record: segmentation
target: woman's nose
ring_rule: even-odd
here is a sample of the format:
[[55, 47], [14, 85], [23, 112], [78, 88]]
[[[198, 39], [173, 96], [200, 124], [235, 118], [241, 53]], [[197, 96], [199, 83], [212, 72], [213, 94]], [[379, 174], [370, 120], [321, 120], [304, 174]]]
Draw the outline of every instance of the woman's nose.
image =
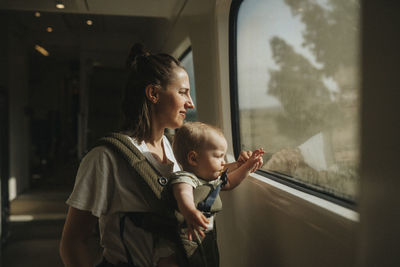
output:
[[189, 97], [188, 99], [185, 103], [185, 108], [190, 109], [194, 109], [195, 106], [194, 105], [192, 100], [190, 96]]

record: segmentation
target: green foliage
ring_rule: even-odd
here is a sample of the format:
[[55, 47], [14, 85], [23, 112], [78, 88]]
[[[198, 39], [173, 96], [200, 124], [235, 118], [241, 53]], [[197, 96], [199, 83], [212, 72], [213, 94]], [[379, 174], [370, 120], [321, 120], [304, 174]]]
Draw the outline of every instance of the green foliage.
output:
[[352, 0], [332, 0], [326, 1], [326, 7], [318, 3], [324, 1], [306, 0], [285, 0], [285, 3], [290, 7], [291, 11], [294, 16], [299, 16], [302, 22], [306, 25], [306, 29], [303, 33], [304, 42], [303, 46], [311, 50], [319, 63], [324, 65], [322, 72], [328, 76], [333, 76], [341, 66], [347, 66], [352, 65], [357, 57], [358, 50], [356, 46], [358, 38], [359, 26], [357, 11], [359, 7], [358, 1]]
[[301, 134], [307, 136], [313, 135], [323, 126], [327, 126], [329, 123], [330, 114], [334, 113], [336, 108], [335, 102], [331, 101], [329, 91], [322, 81], [322, 72], [316, 68], [305, 58], [301, 55], [295, 52], [292, 47], [283, 40], [278, 37], [274, 37], [271, 41], [271, 46], [275, 62], [280, 66], [280, 70], [270, 70], [269, 94], [275, 96], [280, 100], [285, 112], [278, 120], [282, 131], [288, 134], [298, 135]]
[[323, 81], [324, 77], [334, 79], [339, 86], [340, 94], [348, 90], [354, 90], [353, 86], [344, 85], [338, 78], [338, 73], [347, 67], [352, 68], [358, 57], [357, 41], [358, 37], [358, 24], [357, 15], [358, 3], [354, 0], [332, 0], [328, 1], [302, 0], [284, 0], [290, 8], [293, 16], [298, 16], [305, 26], [305, 30], [302, 32], [304, 41], [303, 47], [308, 49], [314, 55], [316, 60], [322, 67], [316, 67], [305, 57], [295, 51], [293, 47], [283, 39], [276, 36], [270, 40], [270, 43], [274, 61], [279, 66], [278, 70], [271, 69], [268, 87], [268, 94], [275, 96], [279, 99], [285, 111], [281, 116], [278, 121], [283, 134], [290, 135], [300, 134], [306, 136], [317, 132], [321, 129], [334, 124], [340, 117], [339, 101], [336, 101]]

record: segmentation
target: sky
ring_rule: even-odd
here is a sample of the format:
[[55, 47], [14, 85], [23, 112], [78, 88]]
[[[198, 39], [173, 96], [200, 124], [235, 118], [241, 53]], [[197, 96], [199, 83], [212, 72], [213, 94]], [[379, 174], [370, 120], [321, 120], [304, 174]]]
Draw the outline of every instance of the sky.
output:
[[[239, 104], [241, 108], [276, 107], [280, 106], [279, 102], [275, 97], [267, 95], [269, 78], [269, 69], [279, 69], [272, 57], [272, 52], [269, 43], [272, 38], [277, 36], [283, 39], [294, 48], [296, 52], [301, 54], [309, 60], [311, 64], [318, 68], [323, 66], [316, 62], [315, 58], [311, 52], [302, 46], [303, 40], [302, 33], [305, 27], [298, 16], [294, 17], [291, 13], [289, 6], [286, 5], [283, 0], [251, 0], [249, 1], [243, 1], [239, 11], [238, 18], [237, 34], [238, 68]], [[326, 79], [324, 82], [328, 88], [333, 91], [337, 90], [335, 81]]]

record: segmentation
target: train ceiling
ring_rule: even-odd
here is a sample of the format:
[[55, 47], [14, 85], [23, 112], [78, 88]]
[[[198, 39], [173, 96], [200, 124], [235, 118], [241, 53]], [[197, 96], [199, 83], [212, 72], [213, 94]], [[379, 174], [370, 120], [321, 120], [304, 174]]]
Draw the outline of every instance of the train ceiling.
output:
[[[0, 0], [0, 15], [7, 18], [8, 28], [18, 32], [26, 38], [28, 45], [32, 47], [37, 44], [49, 51], [50, 57], [66, 61], [78, 60], [82, 54], [92, 59], [96, 64], [111, 67], [122, 67], [129, 48], [134, 42], [140, 41], [154, 51], [162, 50], [162, 45], [170, 28], [173, 24], [181, 9], [185, 4], [186, 0], [34, 0]], [[62, 9], [57, 9], [56, 4], [61, 2], [66, 6]], [[93, 24], [88, 24], [89, 19]]]

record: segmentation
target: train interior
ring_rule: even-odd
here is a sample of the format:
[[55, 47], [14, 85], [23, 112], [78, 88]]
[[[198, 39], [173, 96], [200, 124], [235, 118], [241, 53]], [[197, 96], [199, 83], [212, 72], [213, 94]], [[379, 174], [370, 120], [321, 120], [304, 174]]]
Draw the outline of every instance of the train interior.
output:
[[[360, 266], [400, 266], [399, 242], [400, 238], [399, 158], [400, 114], [398, 76], [400, 37], [400, 5], [397, 1], [350, 0], [117, 0], [0, 0], [0, 31], [2, 36], [0, 58], [0, 118], [1, 240], [0, 265], [5, 267], [28, 266], [63, 266], [58, 247], [68, 207], [65, 202], [72, 190], [80, 160], [101, 136], [118, 128], [121, 122], [120, 103], [127, 76], [126, 58], [133, 43], [141, 42], [152, 52], [166, 52], [180, 59], [189, 74], [192, 97], [196, 107], [188, 115], [188, 120], [202, 121], [220, 127], [228, 142], [227, 161], [234, 161], [241, 150], [253, 150], [262, 146], [266, 152], [263, 167], [251, 175], [234, 191], [221, 193], [224, 208], [217, 220], [220, 266], [263, 266], [281, 267]], [[94, 230], [91, 245], [94, 258], [101, 259], [98, 233]]]

